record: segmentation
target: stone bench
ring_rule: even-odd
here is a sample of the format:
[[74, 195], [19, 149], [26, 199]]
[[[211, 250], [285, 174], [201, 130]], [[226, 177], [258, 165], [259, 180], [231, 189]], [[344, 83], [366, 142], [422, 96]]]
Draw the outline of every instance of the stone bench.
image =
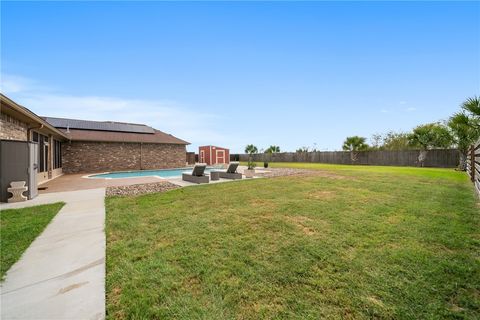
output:
[[26, 201], [27, 197], [22, 194], [27, 191], [28, 191], [28, 187], [24, 185], [27, 183], [24, 181], [14, 181], [10, 183], [10, 188], [7, 188], [7, 192], [11, 193], [12, 197], [8, 199], [8, 203], [19, 202]]

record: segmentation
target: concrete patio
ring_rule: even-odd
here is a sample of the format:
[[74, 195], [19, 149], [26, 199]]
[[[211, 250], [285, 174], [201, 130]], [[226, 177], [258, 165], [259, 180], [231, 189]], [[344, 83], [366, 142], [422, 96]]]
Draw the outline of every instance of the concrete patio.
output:
[[[174, 177], [165, 179], [154, 176], [127, 178], [112, 179], [94, 178], [86, 178], [91, 174], [87, 174], [66, 174], [40, 185], [39, 194], [69, 191], [94, 189], [121, 186], [141, 184], [152, 183], [163, 181], [167, 181], [183, 187], [188, 186], [197, 185], [193, 183], [184, 181], [179, 177]], [[262, 169], [256, 169], [258, 177], [270, 171]], [[210, 181], [210, 183], [220, 183], [233, 181], [228, 179], [222, 179], [215, 181]], [[242, 173], [247, 168], [244, 166], [238, 166], [238, 172]]]

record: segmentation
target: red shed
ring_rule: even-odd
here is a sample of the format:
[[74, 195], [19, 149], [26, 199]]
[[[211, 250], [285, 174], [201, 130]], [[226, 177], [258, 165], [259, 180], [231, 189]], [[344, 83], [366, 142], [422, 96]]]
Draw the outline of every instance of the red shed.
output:
[[228, 164], [230, 157], [229, 153], [229, 149], [221, 147], [213, 146], [199, 146], [199, 162], [204, 163], [208, 165], [223, 164]]

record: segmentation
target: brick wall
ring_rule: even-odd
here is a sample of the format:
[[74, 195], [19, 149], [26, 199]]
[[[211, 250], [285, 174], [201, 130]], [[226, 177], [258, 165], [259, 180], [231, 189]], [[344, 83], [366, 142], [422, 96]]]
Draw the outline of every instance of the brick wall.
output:
[[62, 146], [62, 165], [64, 173], [83, 173], [130, 170], [174, 168], [184, 167], [186, 162], [186, 147], [183, 145], [161, 144], [118, 143], [112, 142], [83, 142], [76, 141], [72, 142], [65, 142]]
[[142, 144], [142, 169], [174, 168], [178, 168], [185, 167], [186, 163], [186, 148], [184, 145], [162, 144]]
[[27, 141], [27, 124], [20, 121], [10, 116], [0, 112], [0, 139], [12, 140], [16, 140]]

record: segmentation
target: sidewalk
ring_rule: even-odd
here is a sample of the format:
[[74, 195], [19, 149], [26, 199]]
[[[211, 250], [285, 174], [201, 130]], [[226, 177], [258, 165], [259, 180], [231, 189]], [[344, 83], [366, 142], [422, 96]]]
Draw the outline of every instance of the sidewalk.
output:
[[103, 319], [105, 315], [105, 235], [104, 231], [105, 211], [104, 200], [105, 188], [87, 190], [42, 194], [30, 201], [21, 203], [1, 204], [0, 209], [17, 208], [62, 201], [66, 204], [42, 233], [31, 245], [7, 273], [5, 281], [1, 286], [1, 319]]

